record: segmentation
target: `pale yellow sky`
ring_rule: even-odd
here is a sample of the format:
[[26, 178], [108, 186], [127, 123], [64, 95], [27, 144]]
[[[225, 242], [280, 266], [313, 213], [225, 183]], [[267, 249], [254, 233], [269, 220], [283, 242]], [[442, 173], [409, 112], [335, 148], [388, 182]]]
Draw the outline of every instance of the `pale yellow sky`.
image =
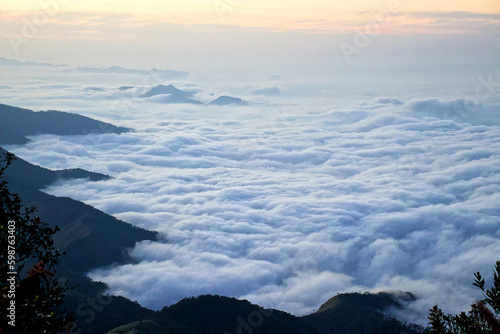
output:
[[[131, 26], [139, 24], [168, 23], [188, 25], [197, 24], [229, 25], [233, 26], [269, 28], [276, 30], [304, 29], [321, 32], [351, 32], [366, 24], [376, 22], [375, 15], [392, 11], [391, 26], [386, 29], [384, 33], [413, 32], [423, 32], [438, 18], [414, 17], [408, 13], [451, 12], [469, 12], [487, 14], [500, 14], [500, 0], [446, 0], [440, 1], [422, 0], [418, 1], [408, 0], [352, 0], [348, 2], [327, 0], [147, 0], [64, 0], [36, 1], [0, 0], [0, 14], [3, 20], [14, 20], [31, 15], [41, 10], [41, 3], [57, 4], [47, 9], [56, 13], [50, 21], [73, 25], [124, 24]], [[69, 19], [60, 14], [77, 12], [85, 15], [71, 15]], [[125, 23], [124, 17], [117, 17], [121, 14], [129, 15]], [[454, 32], [448, 28], [443, 32]], [[98, 15], [101, 20], [95, 20]]]
[[[343, 57], [339, 45], [343, 43], [363, 44], [355, 37], [365, 33], [365, 41], [369, 46], [361, 59], [369, 59], [370, 50], [386, 50], [388, 54], [407, 52], [410, 58], [420, 55], [436, 55], [436, 51], [421, 51], [423, 45], [445, 45], [446, 62], [450, 55], [462, 58], [468, 51], [470, 61], [484, 58], [484, 63], [499, 58], [495, 48], [500, 32], [500, 0], [419, 0], [358, 0], [344, 1], [322, 0], [62, 0], [0, 0], [0, 57], [33, 60], [47, 59], [51, 62], [73, 64], [118, 64], [135, 67], [153, 63], [195, 71], [234, 63], [235, 69], [254, 61], [260, 68], [264, 62], [275, 65], [292, 58], [307, 62], [312, 57], [319, 57], [328, 63], [333, 56]], [[413, 39], [417, 41], [403, 48], [400, 41]], [[470, 47], [470, 43], [478, 40], [478, 47]], [[455, 47], [447, 46], [450, 40]], [[425, 36], [423, 43], [420, 36]]]

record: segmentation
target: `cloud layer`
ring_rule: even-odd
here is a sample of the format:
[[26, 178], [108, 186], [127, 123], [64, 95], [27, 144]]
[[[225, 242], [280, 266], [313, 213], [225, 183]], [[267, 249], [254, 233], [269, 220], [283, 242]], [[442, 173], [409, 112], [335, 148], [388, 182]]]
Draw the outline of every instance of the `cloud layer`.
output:
[[[81, 200], [133, 224], [165, 233], [165, 242], [147, 242], [138, 245], [131, 253], [138, 263], [93, 271], [90, 277], [108, 283], [112, 293], [121, 294], [156, 310], [190, 295], [212, 293], [247, 298], [253, 302], [299, 314], [310, 312], [337, 292], [394, 289], [414, 291], [421, 299], [421, 312], [431, 303], [446, 304], [449, 311], [455, 311], [478, 296], [469, 287], [474, 271], [488, 272], [499, 250], [500, 153], [498, 149], [499, 126], [478, 126], [430, 117], [417, 118], [400, 106], [390, 108], [382, 104], [376, 109], [352, 110], [305, 113], [299, 108], [274, 115], [267, 110], [249, 108], [238, 116], [222, 110], [217, 117], [198, 114], [192, 119], [180, 112], [140, 132], [117, 135], [101, 135], [94, 138], [40, 136], [31, 144], [14, 150], [23, 157], [53, 168], [78, 166], [113, 175], [115, 179], [93, 183], [78, 181], [47, 188], [49, 193]], [[142, 115], [153, 121], [157, 115]]]
[[[432, 98], [376, 97], [359, 104], [345, 98], [343, 106], [328, 100], [289, 99], [286, 105], [275, 97], [250, 95], [241, 97], [259, 102], [237, 107], [165, 105], [138, 98], [148, 88], [136, 81], [102, 82], [98, 85], [92, 76], [83, 75], [54, 86], [42, 80], [4, 90], [12, 101], [34, 95], [39, 105], [56, 103], [74, 111], [136, 129], [131, 133], [70, 136], [40, 135], [27, 145], [7, 148], [27, 160], [51, 168], [82, 168], [111, 175], [113, 179], [93, 183], [77, 180], [51, 186], [47, 192], [80, 200], [138, 226], [162, 232], [164, 241], [139, 243], [131, 252], [137, 263], [92, 271], [90, 277], [108, 283], [111, 293], [123, 295], [155, 310], [188, 296], [209, 293], [245, 298], [266, 307], [278, 308], [298, 315], [309, 313], [338, 292], [396, 290], [412, 291], [420, 298], [405, 315], [407, 320], [425, 323], [428, 308], [437, 303], [450, 312], [460, 311], [481, 295], [471, 286], [474, 271], [489, 273], [500, 251], [499, 209], [500, 193], [500, 128], [492, 117], [498, 95], [473, 106], [467, 98]], [[191, 89], [203, 102], [220, 93], [187, 82], [173, 83], [182, 89]], [[135, 86], [125, 90], [117, 88], [126, 84]], [[269, 87], [260, 82], [251, 87]]]

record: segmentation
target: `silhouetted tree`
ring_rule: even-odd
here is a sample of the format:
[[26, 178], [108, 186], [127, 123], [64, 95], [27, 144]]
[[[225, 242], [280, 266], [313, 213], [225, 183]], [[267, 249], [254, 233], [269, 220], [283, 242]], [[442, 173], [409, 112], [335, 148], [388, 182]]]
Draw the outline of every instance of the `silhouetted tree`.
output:
[[73, 316], [65, 311], [62, 307], [62, 300], [69, 287], [66, 283], [59, 280], [55, 274], [55, 267], [59, 262], [61, 254], [54, 246], [52, 237], [59, 229], [50, 227], [35, 216], [35, 208], [28, 208], [24, 207], [19, 196], [10, 192], [4, 177], [5, 169], [16, 159], [12, 153], [6, 153], [0, 161], [0, 265], [1, 277], [0, 284], [2, 295], [0, 306], [2, 315], [7, 309], [7, 314], [2, 324], [1, 333], [57, 333], [63, 331], [66, 325], [73, 320]]
[[484, 299], [471, 305], [471, 309], [468, 313], [462, 312], [458, 315], [444, 314], [442, 310], [436, 306], [430, 309], [429, 322], [431, 328], [429, 333], [436, 334], [500, 334], [500, 261], [497, 261], [493, 275], [493, 286], [489, 289], [485, 289], [485, 280], [478, 271], [475, 275], [475, 281], [473, 285], [481, 289], [484, 297]]

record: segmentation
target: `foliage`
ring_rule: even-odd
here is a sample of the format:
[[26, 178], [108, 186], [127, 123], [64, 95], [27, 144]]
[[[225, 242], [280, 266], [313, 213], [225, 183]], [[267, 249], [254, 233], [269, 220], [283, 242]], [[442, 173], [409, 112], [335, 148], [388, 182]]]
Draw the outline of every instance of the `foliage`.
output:
[[9, 317], [3, 321], [5, 325], [9, 320], [11, 325], [2, 328], [2, 332], [29, 333], [56, 333], [64, 330], [65, 326], [73, 320], [73, 316], [67, 313], [62, 307], [64, 293], [70, 289], [67, 283], [60, 281], [55, 274], [55, 268], [59, 262], [62, 254], [54, 247], [52, 237], [59, 229], [50, 227], [35, 215], [35, 208], [26, 208], [18, 195], [10, 193], [7, 182], [3, 178], [5, 171], [15, 158], [13, 154], [7, 152], [0, 161], [0, 261], [1, 280], [0, 285], [2, 296], [0, 303], [2, 313], [10, 307], [16, 310], [8, 313]]
[[487, 290], [485, 287], [485, 280], [478, 271], [475, 275], [475, 281], [473, 285], [481, 289], [484, 299], [471, 305], [471, 309], [468, 313], [462, 312], [458, 315], [445, 314], [441, 309], [436, 306], [430, 309], [429, 322], [431, 327], [430, 334], [489, 334], [500, 333], [500, 261], [497, 261], [493, 275], [493, 286]]

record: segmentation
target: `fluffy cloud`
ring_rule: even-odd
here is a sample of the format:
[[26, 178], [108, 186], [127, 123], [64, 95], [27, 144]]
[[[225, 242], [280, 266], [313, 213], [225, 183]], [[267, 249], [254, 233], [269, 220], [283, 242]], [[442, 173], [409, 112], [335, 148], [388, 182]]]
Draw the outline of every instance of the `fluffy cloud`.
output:
[[419, 113], [425, 114], [436, 115], [444, 117], [454, 115], [463, 116], [470, 113], [473, 110], [477, 110], [482, 106], [470, 100], [459, 99], [450, 101], [442, 101], [438, 99], [430, 99], [426, 100], [417, 101], [413, 102], [410, 107], [412, 111]]
[[448, 311], [458, 311], [480, 296], [471, 285], [472, 275], [476, 270], [487, 274], [498, 255], [500, 232], [498, 226], [500, 191], [500, 152], [498, 148], [499, 126], [453, 120], [445, 114], [457, 104], [464, 106], [465, 100], [414, 100], [404, 105], [391, 98], [378, 100], [375, 107], [369, 104], [331, 109], [300, 104], [283, 108], [263, 105], [234, 108], [179, 106], [166, 106], [123, 96], [125, 107], [116, 109], [103, 95], [95, 103], [100, 109], [81, 109], [87, 114], [114, 120], [119, 125], [136, 128], [132, 133], [65, 137], [42, 135], [26, 146], [8, 148], [27, 160], [52, 168], [79, 167], [112, 175], [112, 179], [93, 183], [77, 180], [51, 186], [46, 191], [52, 194], [78, 199], [136, 225], [164, 233], [164, 241], [139, 243], [131, 253], [137, 263], [92, 271], [91, 278], [108, 282], [111, 293], [120, 294], [157, 309], [191, 295], [210, 293], [246, 298], [253, 302], [299, 314], [309, 313], [338, 292], [355, 291], [408, 290], [421, 298], [406, 315], [408, 320], [424, 322], [428, 307], [439, 303]]

